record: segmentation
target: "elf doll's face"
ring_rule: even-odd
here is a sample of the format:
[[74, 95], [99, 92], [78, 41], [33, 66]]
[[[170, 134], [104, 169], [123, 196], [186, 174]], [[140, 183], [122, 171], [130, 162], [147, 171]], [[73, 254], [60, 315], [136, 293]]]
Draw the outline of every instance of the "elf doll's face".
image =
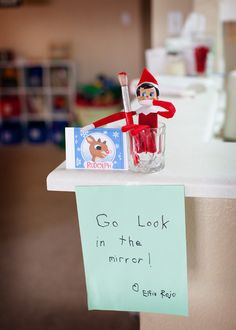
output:
[[137, 95], [138, 102], [142, 105], [151, 105], [153, 100], [157, 100], [158, 98], [157, 92], [155, 88], [154, 87], [146, 88], [140, 87], [139, 90], [139, 95]]

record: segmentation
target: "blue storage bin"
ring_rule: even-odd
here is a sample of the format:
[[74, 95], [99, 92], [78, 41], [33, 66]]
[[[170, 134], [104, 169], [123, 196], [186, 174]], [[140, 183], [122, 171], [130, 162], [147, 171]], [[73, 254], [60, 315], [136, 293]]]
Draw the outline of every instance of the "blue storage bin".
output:
[[69, 126], [67, 121], [54, 121], [52, 122], [51, 131], [51, 139], [54, 143], [59, 144], [60, 144], [64, 141], [65, 137], [65, 127]]
[[29, 121], [27, 125], [26, 132], [27, 140], [32, 143], [43, 143], [47, 141], [48, 137], [48, 127], [45, 121]]
[[26, 86], [31, 87], [42, 87], [43, 85], [43, 67], [41, 66], [31, 66], [26, 68], [25, 69], [25, 76]]
[[23, 133], [23, 128], [22, 124], [18, 121], [3, 121], [1, 127], [0, 133], [1, 139], [1, 143], [4, 144], [8, 145], [20, 143], [23, 141], [24, 134]]

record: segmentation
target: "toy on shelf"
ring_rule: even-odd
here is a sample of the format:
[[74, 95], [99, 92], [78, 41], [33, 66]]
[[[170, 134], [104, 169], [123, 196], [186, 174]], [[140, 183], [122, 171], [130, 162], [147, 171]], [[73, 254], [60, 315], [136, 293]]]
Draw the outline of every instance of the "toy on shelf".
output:
[[122, 103], [120, 87], [113, 79], [108, 77], [104, 75], [98, 75], [93, 83], [80, 85], [78, 88], [76, 102], [76, 108], [75, 113], [77, 121], [80, 126], [86, 125], [100, 118], [121, 110], [121, 101]]
[[2, 67], [0, 71], [0, 84], [3, 89], [11, 88], [15, 88], [19, 86], [19, 72], [16, 67], [7, 65], [6, 67]]
[[58, 113], [69, 113], [69, 102], [68, 95], [54, 95], [52, 99], [52, 108], [53, 112]]
[[[176, 110], [174, 106], [171, 102], [159, 100], [159, 93], [158, 82], [148, 70], [144, 68], [136, 90], [137, 99], [140, 107], [134, 111], [131, 110], [130, 106], [128, 86], [128, 78], [126, 72], [121, 72], [118, 76], [121, 85], [124, 108], [124, 111], [119, 112], [98, 120], [82, 128], [85, 133], [88, 130], [102, 126], [122, 119], [126, 119], [126, 125], [122, 126], [122, 132], [128, 132], [129, 144], [129, 166], [131, 170], [139, 172], [154, 172], [164, 168], [165, 135], [165, 127], [164, 123], [158, 124], [158, 116], [161, 116], [165, 118], [172, 118], [174, 115]], [[138, 118], [138, 124], [133, 124], [133, 118], [136, 114]]]
[[55, 65], [50, 68], [50, 83], [52, 87], [57, 88], [67, 88], [69, 87], [70, 79], [70, 74], [68, 66], [60, 65]]
[[26, 105], [27, 113], [30, 114], [39, 115], [43, 116], [46, 112], [47, 111], [46, 102], [46, 96], [41, 93], [31, 93], [33, 94], [26, 95]]

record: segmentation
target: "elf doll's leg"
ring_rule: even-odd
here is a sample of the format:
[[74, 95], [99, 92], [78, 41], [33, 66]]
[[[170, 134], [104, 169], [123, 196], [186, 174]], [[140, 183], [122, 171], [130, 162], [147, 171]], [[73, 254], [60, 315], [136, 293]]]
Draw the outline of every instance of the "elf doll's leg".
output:
[[133, 131], [131, 131], [131, 135], [133, 135], [135, 144], [135, 150], [139, 153], [143, 153], [141, 152], [147, 153], [147, 152], [151, 153], [155, 153], [157, 151], [156, 140], [156, 130], [154, 129], [147, 128], [144, 130], [140, 130], [138, 133], [136, 129], [135, 136]]
[[147, 129], [149, 129], [149, 126], [145, 125], [140, 125], [134, 124], [132, 125], [126, 125], [122, 127], [122, 131], [125, 132], [130, 131], [130, 136], [132, 148], [132, 151], [136, 153], [137, 154], [138, 153], [147, 152], [146, 132]]
[[156, 138], [156, 133], [157, 135], [156, 129], [151, 129], [149, 130], [145, 130], [147, 131], [146, 138], [146, 152], [155, 153], [157, 151]]

